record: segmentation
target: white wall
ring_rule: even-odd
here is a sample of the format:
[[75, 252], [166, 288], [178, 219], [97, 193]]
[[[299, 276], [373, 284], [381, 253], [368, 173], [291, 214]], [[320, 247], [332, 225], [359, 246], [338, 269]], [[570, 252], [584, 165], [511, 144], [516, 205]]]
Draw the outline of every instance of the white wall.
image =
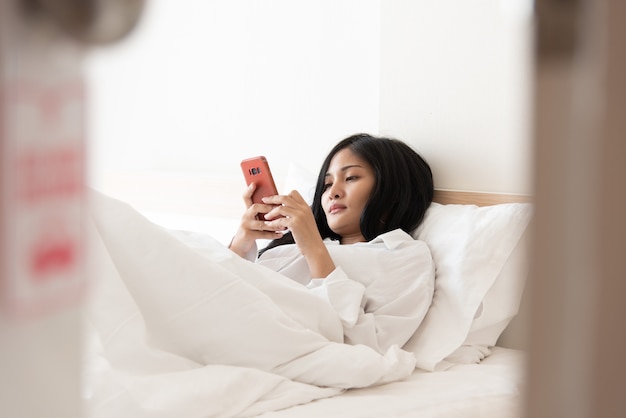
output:
[[[162, 190], [161, 207], [174, 200], [162, 177], [145, 177], [132, 188], [125, 172], [187, 173], [224, 180], [222, 189], [201, 191], [215, 200], [235, 202], [223, 211], [239, 218], [243, 179], [237, 165], [245, 156], [267, 155], [280, 187], [292, 160], [315, 173], [327, 152], [339, 139], [359, 131], [387, 134], [407, 140], [426, 156], [434, 168], [437, 188], [522, 193], [530, 193], [530, 25], [528, 0], [383, 0], [179, 0], [150, 0], [138, 28], [125, 41], [90, 53], [87, 65], [89, 92], [90, 183], [108, 193], [129, 201]], [[215, 205], [202, 208], [210, 216]], [[146, 178], [156, 191], [149, 192]], [[116, 181], [106, 181], [117, 171]]]
[[380, 132], [404, 138], [421, 151], [433, 167], [437, 187], [451, 189], [531, 194], [531, 150], [532, 31], [531, 22], [532, 0], [479, 0], [475, 1], [453, 0], [386, 0], [381, 2], [381, 75]]
[[379, 66], [379, 0], [274, 0], [261, 2], [252, 0], [151, 0], [136, 31], [123, 42], [92, 53], [87, 62], [91, 100], [90, 123], [92, 183], [98, 185], [106, 171], [131, 169], [191, 171], [213, 175], [234, 176], [243, 183], [238, 164], [241, 159], [260, 154], [267, 155], [276, 175], [284, 175], [289, 161], [297, 161], [315, 172], [331, 146], [340, 139], [356, 131], [378, 132]]

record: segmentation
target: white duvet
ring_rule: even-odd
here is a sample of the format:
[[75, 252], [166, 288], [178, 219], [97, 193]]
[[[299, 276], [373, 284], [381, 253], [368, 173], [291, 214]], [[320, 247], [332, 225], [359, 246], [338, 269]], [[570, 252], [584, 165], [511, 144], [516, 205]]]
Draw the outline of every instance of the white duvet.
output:
[[89, 342], [86, 394], [91, 417], [221, 417], [250, 416], [335, 395], [349, 388], [367, 387], [406, 378], [415, 368], [415, 356], [392, 345], [383, 355], [366, 346], [343, 344], [342, 322], [330, 304], [279, 273], [238, 258], [216, 240], [205, 242], [209, 247], [200, 252], [175, 237], [168, 231], [150, 222], [129, 206], [94, 192], [90, 225], [92, 268], [98, 277], [87, 319]]

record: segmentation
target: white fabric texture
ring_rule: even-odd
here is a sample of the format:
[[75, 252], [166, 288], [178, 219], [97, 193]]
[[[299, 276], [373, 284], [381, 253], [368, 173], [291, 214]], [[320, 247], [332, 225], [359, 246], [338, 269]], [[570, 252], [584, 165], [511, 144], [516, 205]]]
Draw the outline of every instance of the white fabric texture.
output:
[[369, 242], [340, 246], [337, 241], [325, 240], [327, 247], [337, 269], [325, 279], [311, 278], [307, 263], [295, 245], [284, 245], [265, 251], [256, 262], [308, 286], [310, 290], [327, 300], [339, 315], [344, 327], [345, 341], [352, 344], [365, 344], [383, 353], [394, 344], [403, 345], [413, 334], [423, 319], [431, 303], [434, 287], [434, 263], [427, 245], [399, 229], [384, 234]]
[[[519, 307], [525, 276], [525, 271], [504, 269], [530, 221], [532, 214], [531, 204], [515, 203], [480, 207], [473, 205], [444, 205], [433, 203], [427, 211], [425, 219], [413, 236], [428, 243], [436, 265], [435, 291], [432, 305], [420, 327], [404, 348], [415, 353], [418, 367], [428, 370], [446, 369], [460, 359], [469, 357], [466, 352], [474, 347], [478, 352], [469, 358], [484, 358], [485, 347], [495, 344], [498, 337]], [[452, 355], [464, 345], [462, 354]], [[506, 277], [498, 277], [505, 270]]]
[[[526, 229], [492, 285], [483, 299], [480, 310], [480, 315], [472, 321], [472, 325], [464, 344], [473, 345], [494, 346], [504, 330], [519, 312], [528, 273], [528, 243], [527, 239], [528, 233]], [[529, 210], [531, 205], [527, 205], [524, 209]]]
[[[164, 229], [150, 222], [127, 204], [94, 192], [92, 196], [92, 259], [101, 275], [87, 321], [101, 347], [99, 363], [107, 366], [93, 374], [91, 404], [95, 416], [151, 416], [231, 416], [235, 413], [244, 416], [336, 394], [347, 388], [370, 386], [406, 378], [415, 368], [415, 356], [392, 345], [383, 355], [368, 346], [343, 344], [343, 327], [339, 316], [328, 302], [281, 274], [239, 258], [215, 240], [207, 239], [203, 251], [186, 244]], [[225, 390], [229, 386], [237, 389], [238, 394], [220, 401], [218, 386]]]
[[[514, 203], [479, 207], [475, 205], [444, 205], [433, 202], [427, 211], [424, 221], [412, 234], [414, 238], [424, 241], [429, 247], [436, 266], [435, 293], [432, 306], [418, 332], [405, 347], [416, 354], [418, 367], [428, 370], [444, 369], [454, 364], [473, 363], [481, 361], [490, 353], [489, 347], [494, 345], [503, 331], [518, 312], [524, 286], [526, 281], [528, 264], [525, 241], [521, 239], [532, 218], [532, 203]], [[292, 163], [287, 174], [286, 190], [296, 189], [311, 203], [316, 176], [301, 166]]]
[[518, 418], [524, 416], [523, 409], [526, 357], [524, 351], [494, 347], [493, 353], [480, 364], [459, 364], [446, 371], [432, 372], [416, 371], [410, 378], [383, 386], [350, 390], [338, 396], [323, 399], [263, 415], [263, 418], [377, 418], [385, 417], [404, 418]]

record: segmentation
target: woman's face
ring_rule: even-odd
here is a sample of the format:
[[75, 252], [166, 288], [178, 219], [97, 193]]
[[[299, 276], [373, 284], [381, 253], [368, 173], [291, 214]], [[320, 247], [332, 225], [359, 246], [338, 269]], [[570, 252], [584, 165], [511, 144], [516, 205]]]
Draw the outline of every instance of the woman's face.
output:
[[341, 244], [347, 244], [366, 241], [360, 230], [360, 221], [361, 215], [375, 185], [375, 175], [371, 166], [367, 162], [357, 157], [350, 149], [346, 148], [337, 153], [332, 159], [325, 177], [325, 184], [322, 196], [322, 203], [328, 224], [332, 231], [341, 236]]

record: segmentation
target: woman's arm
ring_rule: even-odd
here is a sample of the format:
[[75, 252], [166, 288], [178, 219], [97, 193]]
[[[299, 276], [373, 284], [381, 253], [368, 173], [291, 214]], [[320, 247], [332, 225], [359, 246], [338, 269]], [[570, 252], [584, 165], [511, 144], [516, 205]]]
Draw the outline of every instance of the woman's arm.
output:
[[270, 212], [265, 215], [267, 225], [272, 229], [277, 230], [281, 228], [290, 230], [297, 246], [307, 262], [312, 277], [323, 278], [327, 276], [335, 269], [335, 265], [322, 239], [314, 219], [310, 206], [298, 192], [295, 190], [287, 195], [272, 196], [262, 199], [266, 204], [276, 205]]
[[338, 267], [324, 280], [312, 280], [308, 287], [314, 292], [328, 300], [340, 317], [344, 328], [345, 341], [351, 344], [365, 344], [383, 353], [393, 345], [403, 346], [412, 336], [423, 320], [432, 302], [435, 272], [434, 263], [427, 245], [421, 241], [415, 241], [410, 239], [397, 248], [387, 248], [384, 244], [349, 246], [330, 246], [330, 251]]
[[242, 216], [240, 225], [228, 248], [243, 258], [250, 258], [251, 253], [256, 254], [256, 239], [274, 239], [282, 236], [281, 231], [285, 229], [279, 225], [273, 226], [262, 220], [258, 220], [256, 217], [258, 213], [266, 213], [273, 207], [265, 204], [253, 204], [252, 200], [252, 196], [257, 186], [252, 182], [246, 189], [243, 195], [243, 199], [246, 206], [246, 210]]

